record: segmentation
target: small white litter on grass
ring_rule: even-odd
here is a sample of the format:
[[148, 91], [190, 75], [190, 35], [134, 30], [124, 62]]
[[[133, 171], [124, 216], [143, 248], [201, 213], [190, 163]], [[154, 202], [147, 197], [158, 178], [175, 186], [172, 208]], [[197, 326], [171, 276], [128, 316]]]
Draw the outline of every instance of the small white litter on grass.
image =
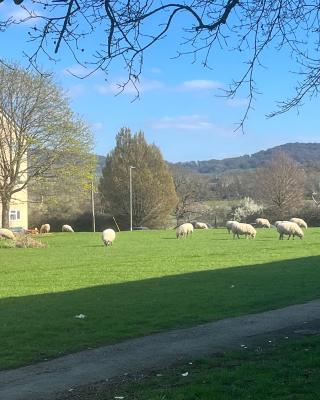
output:
[[234, 288], [235, 286], [236, 285], [231, 285], [230, 288]]
[[180, 375], [185, 377], [188, 376], [189, 373], [187, 372], [183, 373]]
[[88, 317], [84, 314], [77, 314], [79, 315], [75, 315], [75, 318], [80, 319], [84, 319]]
[[124, 399], [124, 396], [115, 396], [114, 399], [120, 400]]
[[163, 375], [159, 373], [155, 375], [158, 377], [161, 377]]

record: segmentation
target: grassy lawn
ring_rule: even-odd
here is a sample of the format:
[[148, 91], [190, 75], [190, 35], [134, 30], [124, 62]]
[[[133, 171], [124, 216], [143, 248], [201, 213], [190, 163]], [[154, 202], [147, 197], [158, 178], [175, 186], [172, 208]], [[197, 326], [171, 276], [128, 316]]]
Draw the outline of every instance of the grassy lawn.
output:
[[119, 398], [137, 400], [244, 400], [252, 399], [257, 400], [277, 399], [282, 400], [314, 400], [319, 399], [320, 383], [319, 379], [320, 369], [320, 337], [313, 338], [284, 345], [272, 350], [261, 349], [230, 352], [220, 356], [189, 363], [179, 367], [160, 371], [136, 384], [128, 384], [114, 387], [105, 394], [101, 394], [95, 399], [104, 400]]
[[[306, 231], [304, 240], [279, 241], [275, 230], [259, 230], [255, 240], [233, 240], [224, 229], [201, 231], [196, 231], [193, 236], [184, 240], [176, 240], [174, 231], [140, 231], [119, 233], [113, 247], [105, 248], [98, 233], [55, 233], [44, 236], [40, 239], [48, 244], [48, 248], [34, 249], [0, 249], [0, 369], [14, 367], [74, 351], [166, 329], [182, 327], [242, 314], [251, 313], [306, 301], [320, 296], [320, 228], [313, 228]], [[86, 319], [74, 318], [79, 314], [86, 314]]]

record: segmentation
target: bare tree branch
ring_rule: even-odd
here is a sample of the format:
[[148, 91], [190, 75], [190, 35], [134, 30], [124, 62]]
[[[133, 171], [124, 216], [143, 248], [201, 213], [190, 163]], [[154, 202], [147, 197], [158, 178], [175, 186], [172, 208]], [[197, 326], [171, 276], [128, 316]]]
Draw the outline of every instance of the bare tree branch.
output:
[[[243, 124], [254, 104], [255, 97], [259, 92], [256, 79], [257, 69], [262, 67], [267, 48], [273, 47], [277, 51], [289, 50], [294, 65], [298, 66], [297, 75], [297, 83], [291, 97], [280, 101], [276, 110], [270, 113], [270, 117], [286, 112], [295, 107], [302, 105], [306, 98], [312, 98], [318, 95], [320, 80], [320, 57], [318, 56], [320, 47], [320, 0], [242, 0], [224, 0], [217, 2], [206, 0], [196, 0], [172, 2], [168, 1], [155, 2], [151, 0], [105, 0], [97, 2], [93, 0], [34, 0], [31, 5], [22, 5], [28, 16], [21, 21], [14, 21], [12, 17], [0, 20], [0, 31], [6, 31], [13, 23], [34, 22], [29, 31], [29, 41], [34, 44], [34, 52], [28, 55], [30, 65], [38, 68], [43, 55], [53, 61], [62, 48], [68, 49], [78, 64], [92, 67], [91, 72], [99, 70], [109, 73], [114, 64], [122, 63], [128, 74], [125, 82], [119, 86], [120, 92], [130, 82], [136, 87], [138, 96], [138, 84], [143, 68], [144, 54], [161, 40], [169, 36], [180, 15], [184, 16], [180, 42], [177, 48], [177, 57], [193, 54], [194, 60], [209, 68], [215, 61], [215, 53], [217, 49], [226, 49], [239, 52], [245, 59], [245, 69], [239, 63], [239, 74], [234, 77], [226, 96], [233, 97], [241, 90], [246, 89], [248, 105], [238, 127], [243, 128]], [[93, 38], [95, 45], [93, 49], [89, 46], [89, 39], [91, 44]], [[22, 0], [15, 0], [19, 5]]]

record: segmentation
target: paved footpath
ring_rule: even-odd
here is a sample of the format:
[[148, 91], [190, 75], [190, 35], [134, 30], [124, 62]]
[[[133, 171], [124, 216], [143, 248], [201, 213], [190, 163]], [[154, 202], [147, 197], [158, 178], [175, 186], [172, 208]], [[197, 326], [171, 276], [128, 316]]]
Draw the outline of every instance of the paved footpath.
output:
[[88, 385], [98, 381], [119, 377], [128, 374], [136, 373], [170, 366], [178, 361], [187, 361], [227, 349], [238, 348], [253, 336], [274, 332], [283, 329], [320, 319], [320, 300], [316, 300], [307, 303], [261, 313], [226, 319], [186, 329], [173, 330], [168, 332], [154, 334], [144, 337], [125, 341], [114, 345], [110, 345], [65, 356], [56, 359], [17, 369], [0, 372], [0, 400], [33, 400], [54, 399], [56, 394], [83, 385]]

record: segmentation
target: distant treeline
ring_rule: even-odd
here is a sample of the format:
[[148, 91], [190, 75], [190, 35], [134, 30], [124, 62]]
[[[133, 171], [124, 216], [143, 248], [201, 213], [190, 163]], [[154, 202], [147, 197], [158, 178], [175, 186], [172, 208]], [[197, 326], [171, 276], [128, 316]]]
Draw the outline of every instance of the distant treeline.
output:
[[193, 172], [208, 174], [221, 174], [221, 173], [233, 170], [245, 170], [254, 169], [261, 166], [268, 161], [270, 161], [276, 153], [280, 151], [284, 152], [298, 163], [303, 165], [305, 164], [316, 163], [320, 162], [320, 143], [289, 143], [255, 153], [251, 155], [247, 155], [231, 158], [227, 158], [220, 160], [213, 159], [204, 161], [196, 161], [182, 162], [174, 164], [188, 169]]

